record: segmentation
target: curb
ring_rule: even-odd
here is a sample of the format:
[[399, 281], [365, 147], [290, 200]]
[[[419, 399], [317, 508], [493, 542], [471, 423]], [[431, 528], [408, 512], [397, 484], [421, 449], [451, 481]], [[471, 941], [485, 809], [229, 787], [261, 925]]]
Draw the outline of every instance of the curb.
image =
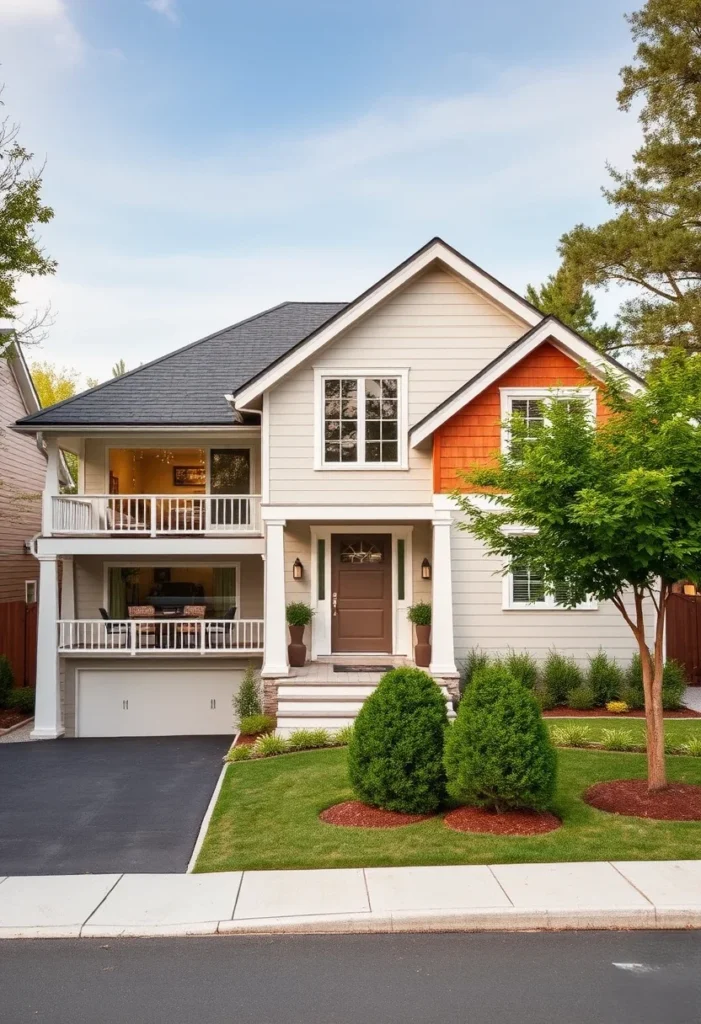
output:
[[30, 716], [18, 722], [13, 725], [3, 729], [0, 729], [0, 738], [1, 738], [21, 728], [34, 721], [34, 716]]
[[79, 938], [94, 939], [140, 937], [190, 937], [220, 935], [333, 934], [379, 934], [465, 932], [514, 932], [592, 930], [682, 930], [701, 929], [701, 905], [631, 910], [570, 909], [539, 911], [531, 909], [497, 908], [484, 910], [406, 911], [388, 914], [372, 913], [230, 920], [161, 925], [121, 926], [72, 925], [49, 927], [0, 927], [0, 939], [26, 939]]

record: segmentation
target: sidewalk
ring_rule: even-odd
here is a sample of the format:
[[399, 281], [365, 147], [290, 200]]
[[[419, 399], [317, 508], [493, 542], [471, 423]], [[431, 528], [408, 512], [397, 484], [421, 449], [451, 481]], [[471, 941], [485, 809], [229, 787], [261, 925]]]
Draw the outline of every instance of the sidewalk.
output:
[[215, 873], [211, 874], [29, 876], [0, 879], [0, 938], [159, 936], [207, 935], [218, 933], [304, 933], [440, 931], [515, 931], [519, 930], [701, 928], [701, 861], [650, 862], [544, 864]]

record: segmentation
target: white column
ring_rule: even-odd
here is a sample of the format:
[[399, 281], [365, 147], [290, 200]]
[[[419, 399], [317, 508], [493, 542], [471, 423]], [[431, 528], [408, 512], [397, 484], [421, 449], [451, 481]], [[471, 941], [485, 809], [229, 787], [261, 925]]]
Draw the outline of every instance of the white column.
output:
[[37, 663], [35, 721], [31, 735], [32, 739], [46, 739], [55, 738], [63, 734], [60, 694], [59, 673], [59, 662], [57, 650], [58, 591], [57, 561], [56, 556], [39, 556], [40, 567], [38, 614]]
[[47, 463], [45, 481], [42, 499], [42, 536], [50, 536], [52, 528], [52, 497], [59, 495], [59, 450], [56, 438], [50, 435], [45, 438], [47, 457]]
[[264, 565], [264, 659], [262, 677], [276, 677], [289, 675], [289, 668], [287, 650], [287, 636], [285, 604], [284, 539], [285, 520], [266, 521], [266, 551]]
[[446, 517], [433, 520], [432, 612], [432, 628], [431, 632], [432, 654], [430, 669], [432, 674], [444, 676], [457, 674], [454, 651], [453, 599], [452, 582], [451, 537], [452, 521], [449, 512]]
[[74, 561], [72, 556], [63, 556], [61, 560], [62, 565], [60, 607], [60, 619], [74, 620], [76, 618], [75, 607]]

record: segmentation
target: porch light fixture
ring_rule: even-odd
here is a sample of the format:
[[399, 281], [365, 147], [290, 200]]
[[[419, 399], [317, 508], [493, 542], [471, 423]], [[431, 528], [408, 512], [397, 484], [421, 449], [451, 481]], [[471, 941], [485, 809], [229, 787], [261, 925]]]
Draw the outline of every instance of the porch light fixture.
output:
[[299, 558], [296, 558], [293, 564], [292, 568], [293, 580], [301, 580], [303, 576], [303, 565]]
[[422, 579], [427, 580], [431, 580], [432, 570], [431, 564], [425, 556], [421, 564], [421, 573]]

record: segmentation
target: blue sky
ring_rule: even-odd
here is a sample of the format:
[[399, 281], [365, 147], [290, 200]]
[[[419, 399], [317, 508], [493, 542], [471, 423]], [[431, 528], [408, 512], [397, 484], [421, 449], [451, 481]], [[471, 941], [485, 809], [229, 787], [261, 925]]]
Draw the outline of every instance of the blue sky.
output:
[[[606, 215], [600, 193], [606, 160], [626, 166], [639, 135], [635, 117], [616, 111], [617, 70], [633, 53], [622, 0], [504, 0], [492, 4], [467, 0], [125, 0], [0, 0], [0, 59], [6, 114], [22, 123], [22, 141], [46, 162], [45, 195], [56, 209], [56, 220], [42, 232], [46, 248], [60, 262], [56, 277], [22, 286], [28, 307], [50, 302], [56, 318], [48, 340], [31, 356], [77, 367], [102, 379], [120, 356], [130, 367], [285, 299], [348, 300], [437, 233], [518, 291], [555, 269], [557, 237], [579, 220], [594, 224]], [[616, 295], [604, 295], [602, 309], [615, 309]]]

